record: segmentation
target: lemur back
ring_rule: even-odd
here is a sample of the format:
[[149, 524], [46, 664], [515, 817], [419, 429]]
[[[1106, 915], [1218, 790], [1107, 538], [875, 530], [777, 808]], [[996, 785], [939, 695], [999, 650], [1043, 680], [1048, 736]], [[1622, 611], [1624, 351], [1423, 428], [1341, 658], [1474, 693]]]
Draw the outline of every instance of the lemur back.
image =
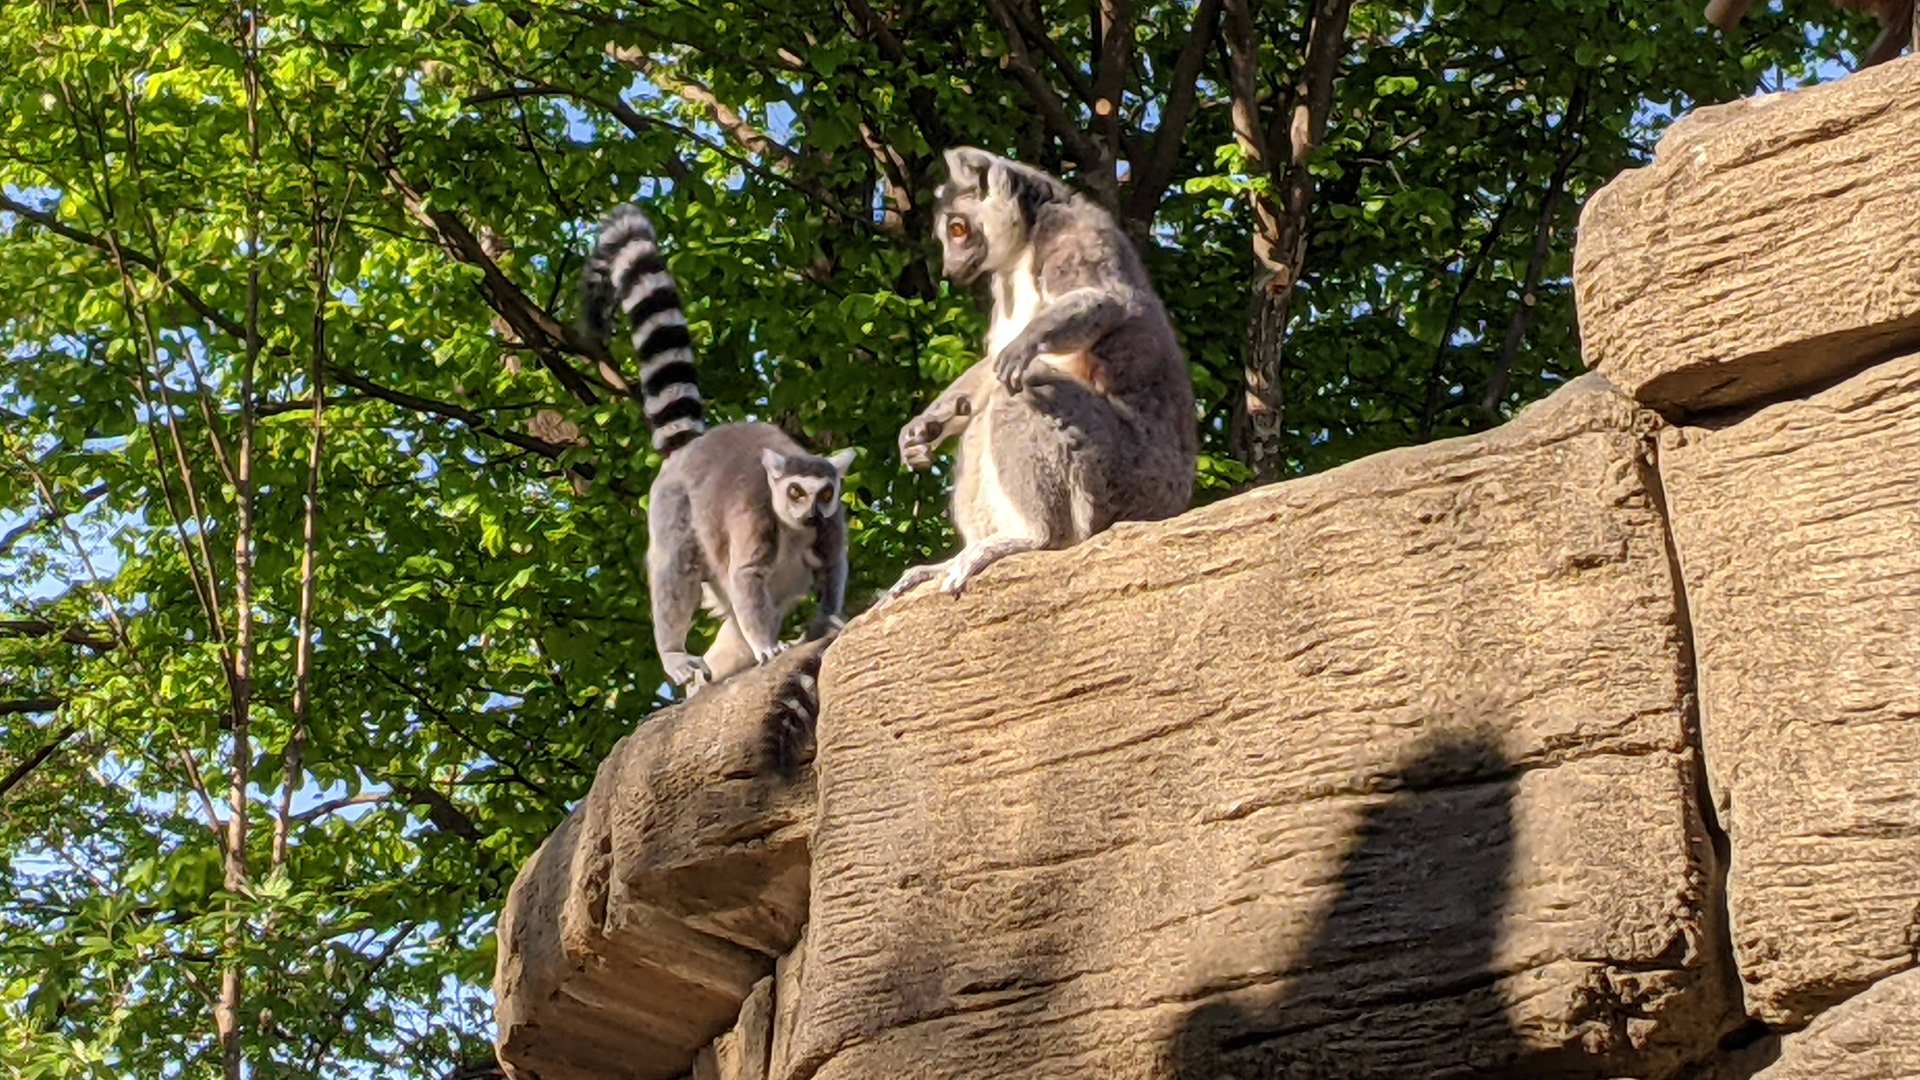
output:
[[894, 589], [896, 594], [944, 570], [949, 592], [996, 559], [1022, 551], [1074, 545], [1120, 520], [1154, 520], [1182, 512], [1190, 502], [1198, 442], [1190, 377], [1169, 320], [1133, 246], [1106, 210], [1045, 173], [975, 149], [948, 151], [950, 179], [936, 195], [946, 274], [962, 284], [988, 275], [995, 307], [983, 359], [901, 432], [901, 449], [910, 467], [925, 467], [940, 440], [961, 436], [953, 514], [967, 547], [950, 564], [911, 570]]
[[[772, 657], [782, 647], [778, 639], [783, 618], [811, 587], [819, 604], [807, 636], [820, 637], [838, 623], [847, 575], [845, 522], [839, 499], [840, 481], [854, 454], [850, 450], [825, 458], [810, 454], [777, 427], [749, 421], [707, 429], [690, 337], [677, 290], [660, 254], [651, 224], [637, 209], [623, 205], [607, 216], [582, 276], [585, 328], [602, 342], [610, 333], [615, 307], [625, 313], [639, 362], [643, 408], [664, 461], [650, 491], [648, 569], [656, 647], [669, 680], [692, 691]], [[710, 650], [698, 659], [685, 651], [686, 638], [702, 599], [724, 622]]]

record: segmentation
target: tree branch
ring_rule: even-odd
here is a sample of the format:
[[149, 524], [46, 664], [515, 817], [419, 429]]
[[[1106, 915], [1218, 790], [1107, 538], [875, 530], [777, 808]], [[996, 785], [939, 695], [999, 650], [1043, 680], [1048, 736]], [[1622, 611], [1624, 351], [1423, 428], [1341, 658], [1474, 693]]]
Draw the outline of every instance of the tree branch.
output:
[[[26, 535], [59, 517], [63, 517], [76, 511], [56, 508], [44, 511], [29, 518], [0, 537], [0, 556], [5, 556]], [[79, 493], [80, 504], [82, 508], [105, 495], [109, 489], [107, 483], [101, 482]]]
[[78, 729], [73, 725], [66, 725], [55, 732], [50, 739], [25, 758], [0, 780], [0, 797], [3, 797], [35, 770], [67, 740], [75, 734]]
[[428, 207], [427, 193], [409, 183], [384, 146], [375, 152], [384, 173], [413, 216], [433, 230], [442, 249], [458, 261], [479, 268], [483, 274], [479, 289], [489, 305], [510, 324], [518, 336], [568, 391], [583, 404], [596, 404], [600, 398], [588, 381], [562, 354], [569, 353], [597, 361], [605, 371], [613, 370], [603, 349], [576, 331], [559, 323], [504, 274], [479, 240], [452, 210]]
[[165, 286], [205, 320], [238, 340], [245, 340], [247, 334], [243, 325], [216, 310], [189, 286], [164, 270], [154, 257], [62, 223], [51, 215], [32, 208], [0, 192], [0, 209], [11, 212], [65, 238], [111, 255], [117, 250], [120, 258], [140, 266], [155, 274]]
[[1025, 89], [1044, 121], [1078, 164], [1089, 170], [1098, 170], [1102, 163], [1098, 146], [1069, 116], [1059, 96], [1034, 66], [1024, 44], [1024, 36], [1008, 5], [1008, 0], [986, 0], [988, 8], [1001, 24], [1004, 39], [1008, 47], [1007, 62], [1010, 73]]
[[[553, 460], [559, 459], [572, 447], [494, 425], [482, 414], [460, 406], [387, 388], [338, 365], [329, 365], [327, 371], [333, 379], [368, 396], [410, 411], [431, 415], [458, 422], [480, 435], [498, 440]], [[593, 481], [599, 472], [591, 463], [579, 462], [565, 466], [568, 472], [584, 481]], [[632, 495], [632, 491], [617, 480], [609, 480], [610, 488], [619, 494]]]
[[[464, 98], [465, 104], [474, 105], [497, 101], [547, 97], [564, 97], [595, 107], [607, 113], [634, 135], [650, 135], [655, 129], [670, 130], [666, 126], [641, 114], [616, 97], [608, 98], [582, 91], [572, 90], [543, 83], [533, 83], [529, 85], [498, 88], [476, 92]], [[668, 157], [665, 164], [668, 175], [676, 185], [683, 185], [693, 178], [692, 168], [676, 154]]]
[[98, 654], [114, 649], [118, 641], [113, 637], [105, 636], [80, 626], [61, 626], [45, 620], [23, 619], [0, 620], [0, 637], [58, 638], [65, 643], [85, 647]]
[[1156, 213], [1179, 162], [1185, 131], [1196, 103], [1198, 78], [1204, 64], [1209, 44], [1217, 34], [1220, 0], [1202, 0], [1174, 68], [1168, 97], [1147, 161], [1135, 163], [1127, 215], [1138, 222], [1150, 222]]
[[[932, 91], [923, 86], [916, 86], [908, 93], [908, 106], [927, 144], [935, 148], [955, 145], [956, 140], [952, 131], [941, 114]], [[884, 57], [901, 66], [916, 70], [922, 70], [911, 61], [901, 41], [865, 0], [847, 0], [847, 6], [872, 33]]]

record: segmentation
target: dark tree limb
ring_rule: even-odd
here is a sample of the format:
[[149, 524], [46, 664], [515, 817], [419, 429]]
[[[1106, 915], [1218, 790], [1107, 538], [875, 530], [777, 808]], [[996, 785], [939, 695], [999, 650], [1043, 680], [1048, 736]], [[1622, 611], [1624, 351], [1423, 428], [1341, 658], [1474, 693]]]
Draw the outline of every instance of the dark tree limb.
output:
[[1155, 215], [1179, 162], [1186, 128], [1196, 103], [1198, 78], [1205, 61], [1209, 44], [1216, 37], [1221, 0], [1202, 0], [1174, 68], [1168, 98], [1147, 159], [1133, 162], [1132, 190], [1127, 205], [1127, 216], [1137, 222], [1149, 223]]
[[[0, 556], [6, 555], [26, 535], [48, 524], [57, 517], [63, 517], [76, 511], [63, 509], [49, 509], [29, 518], [0, 536]], [[108, 485], [102, 482], [78, 493], [79, 505], [83, 507], [104, 496], [109, 490]]]
[[[924, 141], [930, 146], [938, 148], [952, 146], [956, 141], [952, 130], [940, 113], [937, 100], [930, 89], [917, 85], [908, 93], [908, 107], [921, 131]], [[865, 0], [846, 0], [848, 8], [872, 34], [884, 57], [903, 67], [918, 69], [907, 53], [901, 40]]]
[[1025, 38], [1009, 7], [1009, 0], [986, 0], [987, 6], [1001, 25], [1003, 37], [1008, 48], [1007, 63], [1009, 72], [1026, 91], [1045, 124], [1081, 168], [1098, 173], [1103, 167], [1102, 154], [1097, 144], [1069, 115], [1059, 95], [1035, 67], [1025, 45]]
[[[434, 231], [441, 248], [458, 261], [479, 268], [483, 277], [478, 286], [484, 298], [570, 394], [583, 404], [596, 404], [600, 397], [588, 379], [568, 359], [569, 354], [597, 361], [604, 374], [613, 370], [604, 350], [579, 332], [560, 323], [506, 276], [475, 235], [453, 210], [428, 206], [427, 192], [409, 183], [385, 147], [375, 151], [386, 177], [414, 217]], [[615, 389], [626, 391], [624, 380]]]
[[246, 330], [242, 324], [218, 311], [176, 276], [166, 272], [154, 257], [62, 223], [52, 216], [17, 201], [0, 192], [0, 210], [11, 212], [58, 235], [141, 267], [153, 273], [174, 293], [203, 319], [240, 341], [246, 340]]
[[0, 779], [0, 796], [2, 798], [49, 758], [61, 745], [75, 734], [78, 729], [73, 725], [67, 725], [54, 732], [50, 739], [30, 754]]
[[1551, 243], [1569, 172], [1581, 149], [1581, 127], [1586, 107], [1586, 87], [1584, 82], [1575, 89], [1560, 128], [1566, 135], [1565, 146], [1543, 196], [1522, 292], [1511, 318], [1500, 356], [1480, 403], [1482, 416], [1490, 423], [1497, 422], [1499, 404], [1504, 397], [1512, 369], [1537, 310], [1537, 295], [1546, 262], [1551, 252]]
[[112, 649], [117, 645], [117, 639], [80, 626], [64, 626], [45, 620], [29, 619], [0, 620], [0, 637], [57, 638], [65, 643], [84, 647], [101, 654]]
[[1485, 266], [1504, 231], [1506, 221], [1514, 205], [1517, 192], [1510, 188], [1502, 198], [1499, 208], [1473, 257], [1460, 274], [1425, 381], [1418, 433], [1421, 442], [1430, 438], [1438, 416], [1440, 389], [1444, 384], [1445, 361], [1453, 334], [1458, 326], [1460, 312], [1468, 292]]
[[[517, 431], [497, 426], [482, 414], [457, 405], [388, 388], [337, 365], [330, 365], [327, 370], [331, 378], [368, 396], [404, 409], [455, 421], [480, 435], [513, 445], [548, 459], [559, 460], [571, 447]], [[569, 474], [590, 482], [599, 474], [591, 463], [579, 462], [564, 466]], [[617, 493], [630, 495], [635, 493], [617, 481], [610, 481], [610, 487]]]

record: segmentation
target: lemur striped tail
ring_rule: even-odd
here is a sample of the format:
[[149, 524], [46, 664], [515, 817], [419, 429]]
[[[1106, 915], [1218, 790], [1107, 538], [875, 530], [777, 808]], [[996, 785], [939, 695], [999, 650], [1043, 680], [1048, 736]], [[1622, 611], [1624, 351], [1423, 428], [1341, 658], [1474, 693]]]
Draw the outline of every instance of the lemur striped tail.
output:
[[690, 338], [679, 295], [661, 255], [651, 223], [641, 211], [629, 204], [616, 207], [602, 222], [594, 250], [581, 274], [585, 331], [604, 344], [612, 332], [615, 305], [627, 315], [632, 345], [638, 355], [644, 413], [653, 431], [654, 448], [666, 456], [705, 432], [704, 412]]

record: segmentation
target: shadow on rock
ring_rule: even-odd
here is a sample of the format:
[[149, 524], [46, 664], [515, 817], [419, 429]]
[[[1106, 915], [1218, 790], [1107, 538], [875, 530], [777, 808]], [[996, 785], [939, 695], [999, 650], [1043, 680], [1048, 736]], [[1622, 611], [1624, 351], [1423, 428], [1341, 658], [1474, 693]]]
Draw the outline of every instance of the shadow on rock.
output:
[[1329, 1080], [1557, 1077], [1579, 1066], [1558, 1054], [1531, 1054], [1508, 1020], [1493, 965], [1513, 856], [1516, 773], [1491, 740], [1466, 739], [1432, 744], [1389, 780], [1384, 800], [1365, 811], [1330, 905], [1304, 954], [1285, 964], [1279, 981], [1223, 992], [1184, 1018], [1169, 1048], [1169, 1074], [1182, 1080]]

